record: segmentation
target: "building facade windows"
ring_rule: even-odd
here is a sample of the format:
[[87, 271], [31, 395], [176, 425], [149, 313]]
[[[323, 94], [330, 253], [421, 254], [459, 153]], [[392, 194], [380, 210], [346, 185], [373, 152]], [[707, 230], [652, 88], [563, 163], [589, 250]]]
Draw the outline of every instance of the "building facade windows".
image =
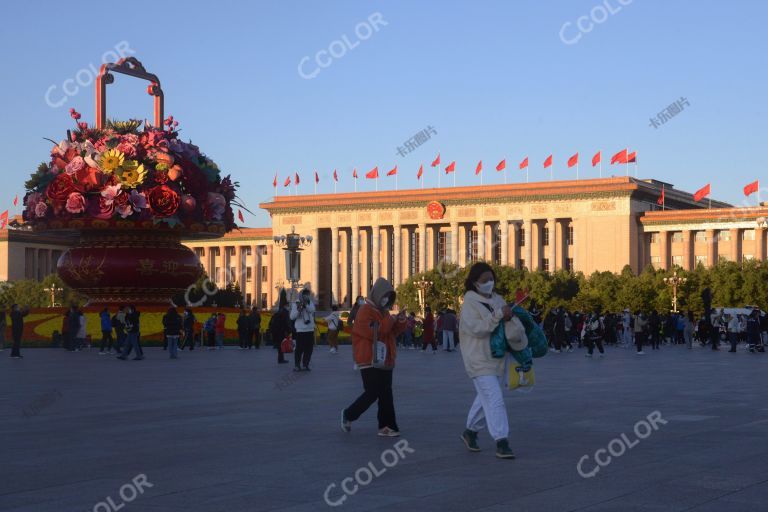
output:
[[753, 229], [746, 229], [742, 231], [742, 240], [748, 241], [752, 241], [755, 240], [755, 230]]
[[467, 259], [467, 263], [471, 263], [478, 260], [478, 232], [474, 230], [467, 230], [467, 238], [465, 246], [466, 250]]
[[526, 244], [526, 234], [525, 229], [521, 227], [519, 231], [519, 246], [523, 248]]
[[541, 267], [543, 271], [547, 271], [547, 273], [550, 269], [549, 259], [547, 258], [542, 258], [541, 263]]
[[550, 228], [546, 227], [542, 229], [542, 245], [546, 247], [547, 246], [549, 245], [550, 235]]
[[674, 255], [676, 256], [672, 256], [672, 263], [675, 267], [676, 266], [682, 267], [683, 263], [683, 256], [681, 255]]
[[695, 256], [695, 262], [696, 266], [701, 265], [699, 264], [706, 266], [707, 264], [707, 256], [702, 255], [699, 255]]
[[672, 233], [671, 239], [672, 243], [682, 243], [683, 239], [683, 235], [681, 231], [677, 231]]
[[705, 242], [707, 241], [706, 232], [704, 231], [696, 231], [694, 237], [695, 242], [700, 243]]
[[574, 229], [573, 225], [569, 225], [567, 229], [567, 234], [566, 245], [571, 246], [575, 245], [574, 244]]

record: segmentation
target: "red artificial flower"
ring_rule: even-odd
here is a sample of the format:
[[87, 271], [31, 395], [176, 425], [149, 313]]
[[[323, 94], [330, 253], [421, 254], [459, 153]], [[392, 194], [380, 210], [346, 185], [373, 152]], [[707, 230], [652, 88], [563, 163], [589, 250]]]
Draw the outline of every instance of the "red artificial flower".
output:
[[89, 199], [87, 211], [89, 216], [99, 219], [110, 219], [114, 214], [115, 205], [114, 201], [106, 198], [103, 196], [99, 195], [97, 196], [93, 196]]
[[74, 174], [75, 182], [83, 191], [90, 191], [94, 189], [101, 188], [101, 184], [103, 173], [97, 169], [90, 167], [84, 167]]
[[149, 190], [146, 195], [151, 211], [156, 215], [160, 217], [168, 217], [176, 213], [180, 204], [180, 198], [177, 192], [165, 185], [159, 185]]
[[56, 210], [64, 207], [69, 196], [73, 192], [82, 191], [75, 183], [70, 175], [64, 173], [60, 173], [51, 181], [46, 190], [46, 195], [53, 205]]

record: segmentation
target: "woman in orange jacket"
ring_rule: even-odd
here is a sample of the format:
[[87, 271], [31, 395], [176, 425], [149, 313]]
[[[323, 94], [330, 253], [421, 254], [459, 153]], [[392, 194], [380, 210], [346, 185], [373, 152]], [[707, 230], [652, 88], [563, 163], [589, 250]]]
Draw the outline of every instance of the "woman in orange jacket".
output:
[[[350, 406], [341, 411], [341, 427], [344, 432], [351, 432], [351, 422], [357, 420], [374, 402], [378, 401], [378, 436], [395, 437], [400, 435], [396, 420], [392, 388], [392, 379], [396, 355], [396, 337], [406, 329], [406, 318], [404, 312], [394, 316], [389, 312], [396, 300], [396, 294], [391, 284], [385, 278], [379, 278], [374, 284], [364, 305], [359, 309], [351, 332], [353, 353], [355, 368], [361, 371], [364, 391]], [[374, 345], [376, 341], [382, 341], [387, 347], [386, 357], [382, 367], [373, 368]], [[374, 332], [377, 328], [378, 340], [374, 340]]]

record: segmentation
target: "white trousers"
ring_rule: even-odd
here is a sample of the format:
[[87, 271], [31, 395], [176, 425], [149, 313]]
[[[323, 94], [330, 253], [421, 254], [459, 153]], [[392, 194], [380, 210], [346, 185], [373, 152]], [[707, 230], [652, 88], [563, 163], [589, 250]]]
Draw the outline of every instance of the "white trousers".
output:
[[443, 348], [447, 350], [454, 350], [454, 331], [443, 331]]
[[491, 436], [495, 440], [507, 439], [509, 434], [509, 426], [507, 413], [502, 392], [502, 377], [493, 375], [472, 378], [477, 394], [468, 414], [466, 428], [473, 431], [477, 432], [487, 427]]

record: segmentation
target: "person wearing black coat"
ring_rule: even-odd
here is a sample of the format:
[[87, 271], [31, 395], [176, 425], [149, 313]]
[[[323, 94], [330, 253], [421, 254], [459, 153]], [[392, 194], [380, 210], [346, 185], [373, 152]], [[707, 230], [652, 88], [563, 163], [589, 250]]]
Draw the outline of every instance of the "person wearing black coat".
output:
[[250, 321], [249, 317], [245, 314], [245, 309], [240, 309], [239, 315], [237, 319], [237, 327], [239, 342], [240, 349], [244, 349], [249, 348], [250, 340]]
[[248, 341], [248, 347], [250, 350], [252, 342], [256, 349], [259, 349], [261, 344], [261, 334], [260, 330], [261, 326], [261, 316], [257, 307], [253, 306], [250, 313], [249, 317], [250, 323], [250, 337]]
[[183, 322], [182, 318], [178, 313], [175, 308], [171, 307], [163, 317], [162, 321], [164, 328], [164, 333], [168, 342], [168, 350], [171, 359], [178, 359], [178, 343], [183, 327]]
[[11, 319], [12, 335], [13, 343], [10, 357], [14, 359], [19, 359], [23, 358], [20, 353], [21, 338], [23, 334], [24, 318], [29, 312], [29, 307], [22, 309], [16, 304], [11, 305], [11, 311], [10, 315]]
[[290, 306], [284, 288], [280, 293], [278, 304], [278, 308], [271, 318], [269, 327], [271, 338], [273, 345], [278, 351], [278, 364], [284, 364], [288, 363], [282, 351], [281, 344], [284, 338], [292, 333], [292, 324], [289, 311]]
[[196, 318], [190, 308], [186, 308], [184, 312], [183, 321], [184, 336], [184, 340], [180, 348], [183, 350], [188, 343], [189, 349], [190, 351], [194, 350], [195, 341], [194, 336], [194, 329]]
[[139, 341], [140, 331], [140, 315], [134, 305], [129, 305], [127, 309], [125, 324], [127, 337], [124, 352], [117, 358], [125, 360], [132, 350], [135, 349], [136, 356], [133, 360], [141, 360], [144, 358], [142, 349]]

